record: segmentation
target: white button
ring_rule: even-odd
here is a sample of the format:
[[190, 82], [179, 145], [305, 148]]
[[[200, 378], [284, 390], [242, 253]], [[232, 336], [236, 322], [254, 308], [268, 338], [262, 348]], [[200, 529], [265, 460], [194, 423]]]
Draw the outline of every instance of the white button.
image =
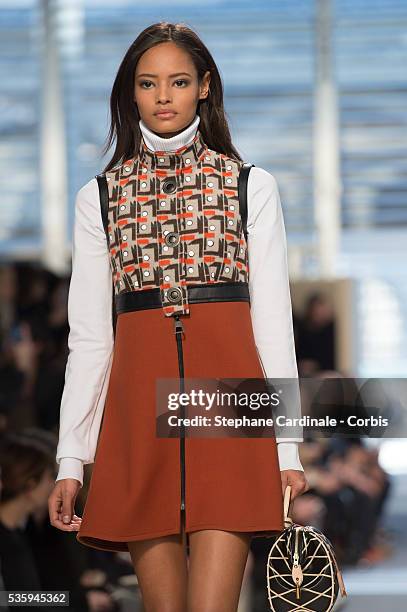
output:
[[142, 214], [142, 216], [147, 216], [148, 212], [147, 214], [147, 211], [143, 211]]
[[109, 234], [109, 235], [110, 240], [114, 239], [113, 238], [112, 234]]
[[228, 225], [233, 225], [233, 220], [229, 220], [228, 223]]
[[144, 276], [149, 276], [150, 274], [150, 272], [146, 270], [145, 272], [144, 270]]
[[213, 182], [208, 182], [208, 186], [211, 187], [213, 187]]
[[131, 170], [131, 167], [127, 166], [125, 166], [125, 171], [127, 172]]
[[138, 282], [136, 279], [134, 282], [135, 287], [136, 286], [138, 286]]
[[193, 273], [194, 272], [194, 268], [193, 267], [189, 267], [188, 270], [189, 273]]
[[149, 255], [145, 254], [143, 257], [144, 260], [149, 260], [150, 259]]
[[212, 271], [211, 276], [214, 277], [215, 275], [214, 271], [213, 273]]
[[187, 220], [187, 225], [192, 225], [193, 223], [193, 221], [191, 220]]
[[190, 182], [191, 181], [191, 177], [190, 176], [186, 176], [185, 179], [185, 181]]
[[226, 267], [225, 270], [225, 272], [229, 272], [230, 268], [228, 267]]
[[145, 188], [146, 186], [147, 188], [147, 183], [146, 182], [142, 182], [141, 185], [141, 187]]
[[235, 206], [234, 205], [230, 205], [230, 210], [234, 210], [235, 208]]
[[166, 230], [163, 232], [164, 236], [168, 234], [169, 232], [169, 230]]
[[163, 247], [163, 251], [168, 251], [169, 247], [166, 245], [164, 246]]
[[208, 240], [208, 244], [209, 246], [213, 246], [214, 245], [214, 241], [210, 240]]
[[226, 181], [227, 183], [231, 183], [232, 181], [232, 179], [231, 178], [227, 178]]
[[126, 196], [127, 194], [126, 190], [125, 192], [124, 190], [122, 193], [122, 196]]
[[164, 278], [165, 281], [170, 281], [170, 276], [166, 275]]
[[227, 252], [227, 256], [230, 257], [231, 253], [229, 252]]
[[110, 181], [110, 177], [107, 177], [107, 181]]
[[228, 169], [226, 170], [231, 170], [232, 168], [231, 164], [230, 166], [229, 164], [226, 168]]
[[194, 254], [194, 250], [193, 252], [192, 250], [187, 253], [191, 256], [195, 255]]
[[212, 226], [209, 226], [210, 231], [211, 230], [215, 230], [215, 226], [214, 225], [210, 225]]
[[188, 158], [186, 158], [185, 161], [186, 164], [188, 164], [192, 161]]
[[211, 157], [210, 159], [210, 156], [205, 156], [205, 160], [210, 161]]
[[240, 252], [242, 253], [243, 252], [243, 248], [240, 248]]
[[145, 173], [147, 173], [147, 168], [142, 168], [142, 172]]
[[160, 162], [164, 162], [165, 160], [165, 158], [161, 157], [159, 159]]
[[147, 225], [146, 224], [142, 224], [141, 226], [141, 230], [142, 228], [143, 230], [147, 228]]
[[127, 256], [129, 254], [127, 253], [129, 252], [125, 251], [123, 252], [124, 256]]
[[166, 206], [166, 202], [165, 201], [161, 201], [160, 204], [162, 207]]
[[188, 205], [187, 208], [187, 210], [193, 210], [193, 205]]
[[213, 197], [212, 196], [208, 196], [207, 199], [207, 201], [211, 202], [213, 199]]
[[126, 209], [125, 208], [125, 205], [121, 205], [120, 208], [122, 210]]
[[122, 238], [122, 240], [126, 241], [127, 239], [127, 235], [123, 235]]

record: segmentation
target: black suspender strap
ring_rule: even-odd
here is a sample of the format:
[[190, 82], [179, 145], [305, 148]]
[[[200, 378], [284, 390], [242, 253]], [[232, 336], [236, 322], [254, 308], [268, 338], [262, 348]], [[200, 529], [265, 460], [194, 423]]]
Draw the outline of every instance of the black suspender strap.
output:
[[238, 189], [239, 207], [245, 238], [247, 243], [247, 218], [248, 214], [247, 201], [247, 190], [248, 178], [251, 168], [255, 164], [244, 162], [241, 167], [239, 174], [238, 183]]
[[[107, 244], [108, 253], [110, 254], [110, 244], [108, 228], [108, 211], [109, 201], [108, 186], [106, 177], [103, 173], [99, 175], [95, 175], [98, 183], [101, 215], [103, 225], [105, 232]], [[112, 319], [114, 335], [116, 331], [116, 327], [117, 315], [115, 305], [115, 293], [113, 285], [112, 288]]]

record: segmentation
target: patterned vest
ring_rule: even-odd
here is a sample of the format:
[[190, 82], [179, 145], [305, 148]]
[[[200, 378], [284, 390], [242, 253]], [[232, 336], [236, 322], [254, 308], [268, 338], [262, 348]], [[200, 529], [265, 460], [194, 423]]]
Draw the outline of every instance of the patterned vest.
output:
[[247, 245], [239, 209], [238, 186], [239, 173], [243, 163], [208, 148], [198, 128], [193, 142], [174, 151], [150, 151], [141, 138], [138, 155], [105, 173], [108, 189], [108, 207], [107, 230], [114, 287], [114, 297], [124, 292], [159, 288], [164, 316], [189, 313], [187, 286], [227, 282], [248, 282]]

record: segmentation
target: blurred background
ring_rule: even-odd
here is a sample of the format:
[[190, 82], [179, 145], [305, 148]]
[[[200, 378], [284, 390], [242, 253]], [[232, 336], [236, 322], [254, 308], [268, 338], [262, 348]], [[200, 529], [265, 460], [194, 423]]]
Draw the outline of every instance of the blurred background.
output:
[[[330, 0], [174, 1], [77, 0], [0, 0], [0, 344], [0, 429], [2, 433], [0, 519], [1, 589], [62, 589], [71, 591], [71, 610], [142, 610], [129, 555], [92, 550], [77, 543], [74, 534], [60, 532], [49, 525], [47, 500], [56, 475], [55, 457], [59, 412], [67, 355], [67, 297], [69, 287], [74, 196], [108, 162], [99, 154], [107, 134], [109, 96], [117, 68], [129, 45], [144, 27], [161, 20], [186, 23], [200, 34], [220, 68], [225, 90], [225, 104], [233, 140], [244, 159], [273, 173], [279, 185], [287, 234], [298, 367], [301, 376], [405, 377], [407, 362], [407, 0]], [[334, 544], [350, 596], [336, 607], [352, 612], [407, 609], [407, 448], [405, 440], [310, 440], [301, 447], [301, 456], [312, 489], [293, 504], [294, 520], [322, 528]], [[254, 539], [245, 574], [239, 612], [268, 611], [265, 571], [270, 539]], [[86, 466], [84, 485], [75, 510], [81, 516], [92, 467]], [[27, 503], [26, 491], [30, 478], [37, 488]]]

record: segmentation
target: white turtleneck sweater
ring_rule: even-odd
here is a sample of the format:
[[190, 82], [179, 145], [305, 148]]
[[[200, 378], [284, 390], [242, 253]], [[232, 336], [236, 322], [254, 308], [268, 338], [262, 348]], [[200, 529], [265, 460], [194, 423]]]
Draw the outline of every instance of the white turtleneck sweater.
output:
[[[72, 249], [72, 270], [68, 301], [68, 317], [70, 330], [68, 340], [69, 352], [65, 375], [65, 383], [61, 401], [59, 440], [56, 457], [59, 467], [57, 479], [74, 478], [83, 484], [83, 464], [93, 463], [112, 363], [113, 349], [111, 329], [106, 325], [112, 298], [112, 282], [109, 255], [101, 216], [97, 180], [93, 178], [78, 191], [75, 202], [75, 216]], [[249, 283], [252, 325], [256, 344], [267, 378], [298, 378], [296, 362], [286, 248], [286, 235], [278, 187], [274, 176], [262, 168], [253, 166], [247, 184]], [[164, 138], [151, 131], [141, 119], [139, 123], [145, 144], [150, 150], [173, 151], [192, 142], [201, 118], [197, 114], [192, 123], [174, 137]], [[303, 470], [298, 453], [298, 444], [303, 438], [276, 437], [280, 469]], [[298, 402], [290, 408], [290, 416], [299, 416], [301, 411], [298, 393]], [[94, 313], [88, 306], [95, 303]], [[105, 309], [95, 307], [104, 303]]]

